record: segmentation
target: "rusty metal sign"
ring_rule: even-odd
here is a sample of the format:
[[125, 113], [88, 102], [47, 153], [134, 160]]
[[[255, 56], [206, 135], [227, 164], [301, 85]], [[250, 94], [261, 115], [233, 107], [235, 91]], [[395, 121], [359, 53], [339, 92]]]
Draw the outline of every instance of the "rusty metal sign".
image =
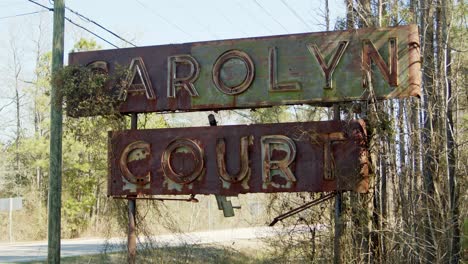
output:
[[204, 194], [237, 195], [241, 193], [278, 192], [318, 192], [338, 190], [352, 190], [365, 193], [368, 189], [368, 157], [365, 126], [363, 120], [349, 122], [334, 121], [207, 127], [157, 129], [151, 130], [133, 130], [109, 132], [109, 160], [110, 166], [108, 194], [112, 196], [131, 195]]
[[[69, 54], [69, 64], [96, 67], [101, 72], [115, 73], [118, 67], [127, 67], [129, 72], [125, 80], [126, 85], [114, 92], [122, 102], [120, 112], [127, 113], [176, 111], [189, 111], [262, 107], [277, 105], [304, 104], [327, 105], [336, 102], [356, 100], [367, 100], [372, 95], [379, 99], [396, 98], [420, 95], [420, 67], [419, 36], [416, 24], [389, 28], [371, 28], [342, 31], [311, 33], [167, 45], [73, 53]], [[368, 73], [373, 85], [369, 85]]]

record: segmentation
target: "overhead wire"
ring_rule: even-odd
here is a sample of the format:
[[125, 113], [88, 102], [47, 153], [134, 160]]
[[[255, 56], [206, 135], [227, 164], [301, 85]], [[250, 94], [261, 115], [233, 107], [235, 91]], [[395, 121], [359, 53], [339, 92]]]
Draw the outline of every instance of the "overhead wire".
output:
[[8, 16], [0, 17], [0, 20], [11, 18], [24, 16], [36, 14], [46, 12], [48, 12], [48, 10], [41, 10], [33, 12], [19, 14]]
[[70, 23], [84, 30], [89, 33], [105, 42], [114, 47], [118, 49], [120, 48], [116, 45], [105, 39], [97, 34], [82, 26], [76, 23], [67, 17], [64, 18]]
[[82, 19], [95, 25], [104, 30], [112, 35], [125, 42], [135, 47], [137, 47], [138, 46], [120, 36], [93, 20], [87, 17], [72, 9], [68, 7], [65, 7], [66, 9], [76, 15]]
[[253, 16], [249, 9], [245, 8], [239, 1], [234, 0], [235, 3], [242, 9], [246, 12], [250, 14], [248, 15], [253, 19], [260, 25], [268, 31], [269, 33], [274, 34], [274, 33], [271, 29], [267, 27], [260, 21], [256, 19], [258, 17], [254, 15]]
[[265, 14], [266, 14], [279, 25], [288, 33], [290, 33], [288, 29], [284, 26], [269, 12], [256, 0], [253, 0], [256, 5], [262, 9]]
[[300, 16], [299, 15], [287, 2], [284, 1], [286, 0], [279, 0], [292, 12], [294, 16], [300, 20], [309, 30], [313, 30], [312, 29], [302, 17]]
[[50, 8], [35, 1], [31, 0], [26, 0], [37, 5], [50, 11], [52, 11], [55, 9], [51, 8]]
[[193, 35], [188, 32], [184, 30], [179, 26], [161, 15], [153, 9], [148, 6], [140, 1], [141, 0], [135, 0], [136, 2], [144, 8], [149, 11], [156, 16], [161, 19], [168, 24], [174, 27], [183, 33], [190, 37], [194, 37]]
[[[199, 25], [199, 26], [204, 28], [205, 31], [211, 35], [216, 39], [220, 39], [220, 36], [216, 34], [216, 33], [211, 30], [209, 26], [205, 26], [197, 17], [192, 15], [191, 18], [192, 16], [193, 21]], [[181, 8], [182, 12], [185, 12], [186, 9], [185, 8]], [[172, 2], [176, 5], [178, 5], [179, 4], [175, 1]], [[188, 13], [189, 16], [192, 14]]]
[[[105, 38], [90, 30], [85, 27], [80, 25], [73, 21], [69, 18], [65, 16], [64, 18], [70, 23], [77, 27], [82, 29], [94, 36], [112, 46], [118, 49], [119, 47], [106, 39]], [[54, 11], [54, 9], [41, 4], [33, 0], [26, 0], [37, 5], [49, 11]]]
[[[227, 16], [221, 11], [223, 10], [218, 8], [220, 7], [218, 7], [213, 4], [215, 9], [216, 9], [217, 13], [218, 14], [222, 16], [228, 23], [235, 27], [236, 27], [235, 23]], [[244, 30], [240, 29], [238, 30], [246, 37], [248, 37], [248, 35]]]
[[[69, 11], [79, 17], [83, 20], [93, 24], [104, 30], [115, 37], [119, 39], [132, 46], [137, 47], [135, 44], [125, 39], [101, 24], [72, 9], [68, 7], [64, 7]], [[176, 28], [183, 33], [193, 38], [192, 34], [191, 34], [183, 29], [178, 25], [167, 19], [151, 8], [140, 0], [134, 0], [141, 6], [150, 11], [156, 16], [163, 20], [170, 25]], [[78, 24], [67, 17], [64, 18], [73, 25], [82, 29], [105, 42], [113, 47], [118, 48], [118, 46], [83, 26]], [[273, 20], [282, 28], [289, 33], [289, 30], [267, 10], [256, 0], [252, 1], [268, 16]], [[284, 0], [280, 0], [304, 25], [310, 29], [310, 27], [303, 18], [299, 16], [297, 12], [288, 5]], [[49, 11], [53, 11], [53, 8], [48, 7], [33, 0], [26, 0], [37, 5]], [[34, 14], [42, 11], [38, 11], [36, 12], [27, 13], [23, 14], [19, 14], [11, 17], [27, 15]], [[265, 28], [270, 32], [273, 33], [270, 29], [262, 25]], [[243, 8], [240, 3], [236, 1], [237, 4], [242, 8]], [[231, 21], [223, 15], [226, 20], [229, 22]], [[2, 19], [11, 18], [9, 17], [3, 17]]]

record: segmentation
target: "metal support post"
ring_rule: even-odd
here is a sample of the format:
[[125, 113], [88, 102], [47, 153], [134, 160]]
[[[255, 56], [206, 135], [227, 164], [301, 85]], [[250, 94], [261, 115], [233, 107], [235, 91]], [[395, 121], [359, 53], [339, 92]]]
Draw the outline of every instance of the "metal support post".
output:
[[13, 222], [12, 219], [13, 203], [13, 198], [10, 197], [9, 200], [9, 242], [12, 243], [13, 241], [12, 226]]
[[[342, 192], [338, 190], [337, 191], [335, 198], [335, 223], [334, 230], [335, 228], [334, 241], [334, 259], [333, 264], [337, 264], [341, 263], [341, 243], [340, 243], [343, 231], [342, 216]], [[333, 108], [333, 119], [336, 120], [340, 120], [340, 108], [338, 105], [334, 105]]]
[[[136, 197], [128, 196], [128, 239], [127, 243], [128, 253], [128, 264], [132, 264], [136, 263], [136, 211]], [[131, 118], [131, 129], [136, 131], [137, 127], [138, 117], [137, 113], [132, 113]]]

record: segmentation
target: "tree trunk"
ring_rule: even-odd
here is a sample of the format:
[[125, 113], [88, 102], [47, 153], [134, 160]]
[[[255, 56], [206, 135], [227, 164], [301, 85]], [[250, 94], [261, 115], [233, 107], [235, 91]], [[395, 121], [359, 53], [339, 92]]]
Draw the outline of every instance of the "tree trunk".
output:
[[436, 258], [435, 242], [431, 232], [434, 230], [433, 213], [435, 205], [433, 200], [435, 191], [434, 180], [434, 175], [437, 169], [436, 165], [437, 161], [434, 136], [436, 132], [436, 120], [434, 120], [436, 116], [435, 107], [435, 75], [433, 70], [435, 66], [434, 55], [434, 31], [433, 8], [432, 1], [428, 0], [423, 0], [422, 5], [423, 11], [421, 21], [421, 28], [425, 30], [423, 33], [423, 52], [424, 63], [423, 67], [424, 99], [423, 113], [424, 117], [423, 144], [425, 147], [424, 152], [423, 175], [424, 189], [423, 198], [425, 209], [423, 221], [424, 227], [424, 246], [423, 251], [424, 261], [428, 263], [434, 263]]
[[345, 0], [346, 8], [346, 28], [349, 29], [353, 29], [355, 25], [355, 22], [353, 0]]
[[20, 172], [20, 150], [19, 150], [21, 135], [21, 123], [20, 116], [21, 102], [21, 98], [19, 88], [19, 79], [21, 72], [20, 56], [19, 51], [16, 45], [14, 38], [12, 37], [10, 41], [11, 50], [13, 58], [14, 88], [15, 95], [14, 96], [15, 108], [16, 112], [15, 117], [16, 124], [15, 131], [15, 154], [14, 165], [16, 186], [21, 186], [22, 182], [22, 176]]

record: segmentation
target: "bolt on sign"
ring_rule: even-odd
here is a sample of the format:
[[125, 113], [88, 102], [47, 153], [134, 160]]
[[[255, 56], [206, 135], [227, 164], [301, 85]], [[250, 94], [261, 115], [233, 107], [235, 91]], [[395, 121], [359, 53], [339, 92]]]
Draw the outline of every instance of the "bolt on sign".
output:
[[[69, 64], [97, 68], [100, 72], [115, 73], [117, 68], [126, 65], [128, 73], [125, 79], [126, 85], [116, 91], [111, 83], [109, 88], [122, 102], [120, 112], [126, 113], [177, 111], [192, 111], [222, 109], [249, 108], [279, 105], [302, 104], [327, 105], [336, 102], [356, 100], [366, 100], [371, 96], [381, 99], [398, 98], [420, 95], [420, 68], [419, 35], [416, 24], [389, 28], [371, 28], [340, 31], [298, 34], [166, 45], [73, 53], [69, 54]], [[369, 72], [371, 78], [366, 77]]]
[[365, 193], [368, 189], [368, 158], [365, 125], [362, 120], [348, 122], [342, 121], [333, 121], [205, 127], [156, 129], [150, 130], [133, 130], [109, 132], [109, 159], [110, 167], [108, 193], [111, 196], [131, 195], [202, 194], [236, 195], [241, 193], [270, 192], [320, 192], [338, 190], [352, 190]]

